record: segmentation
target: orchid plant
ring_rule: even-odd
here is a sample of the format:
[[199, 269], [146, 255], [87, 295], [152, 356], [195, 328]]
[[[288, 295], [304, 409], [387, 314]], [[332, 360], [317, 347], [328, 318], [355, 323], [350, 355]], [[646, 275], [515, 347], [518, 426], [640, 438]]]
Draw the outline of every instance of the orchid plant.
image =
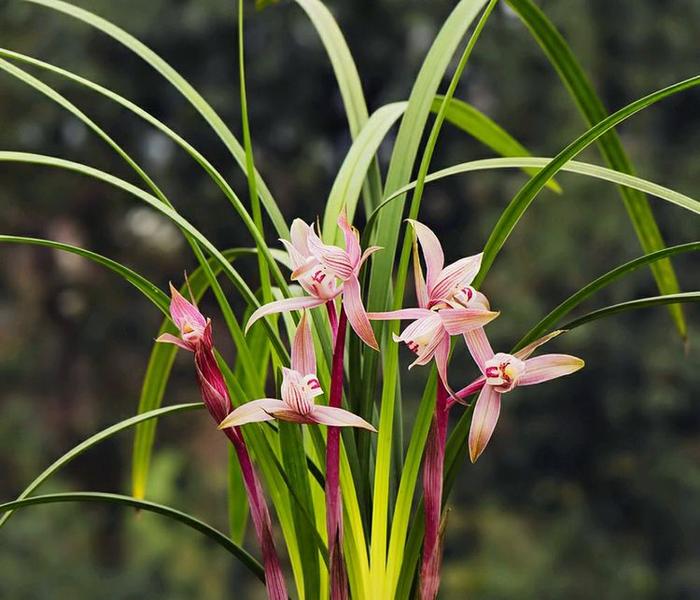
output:
[[[64, 0], [24, 0], [39, 9], [52, 10], [108, 35], [155, 69], [201, 114], [247, 177], [248, 204], [201, 151], [146, 110], [113, 91], [53, 63], [0, 48], [0, 69], [63, 107], [109, 145], [141, 179], [140, 187], [90, 166], [50, 156], [0, 150], [0, 161], [50, 166], [83, 174], [130, 194], [176, 224], [191, 247], [196, 263], [185, 286], [166, 295], [157, 285], [126, 266], [91, 251], [50, 240], [4, 235], [0, 241], [48, 246], [93, 260], [130, 282], [166, 315], [147, 369], [136, 416], [99, 433], [59, 459], [26, 488], [15, 501], [2, 504], [2, 525], [14, 510], [35, 504], [73, 500], [112, 502], [166, 515], [211, 537], [264, 583], [270, 599], [433, 599], [438, 596], [447, 499], [456, 476], [469, 477], [468, 461], [490, 460], [483, 454], [494, 434], [504, 393], [578, 372], [584, 361], [568, 354], [531, 355], [545, 342], [574, 345], [563, 333], [601, 318], [641, 307], [666, 304], [681, 338], [688, 331], [680, 303], [699, 301], [700, 292], [680, 292], [669, 256], [700, 249], [700, 242], [665, 247], [645, 193], [700, 214], [698, 201], [634, 175], [614, 127], [635, 113], [667, 97], [700, 84], [698, 76], [649, 94], [608, 116], [564, 40], [532, 0], [503, 0], [533, 33], [588, 122], [588, 130], [551, 158], [530, 156], [518, 142], [477, 109], [454, 96], [457, 85], [498, 0], [459, 0], [446, 20], [426, 56], [407, 102], [382, 106], [369, 115], [352, 55], [330, 12], [320, 0], [295, 0], [318, 31], [331, 60], [346, 110], [352, 141], [326, 202], [318, 204], [322, 227], [283, 215], [255, 163], [247, 112], [242, 1], [238, 3], [238, 19], [242, 144], [202, 96], [170, 65], [122, 28]], [[562, 192], [555, 177], [563, 169], [617, 184], [645, 255], [602, 276], [557, 306], [507, 352], [494, 352], [485, 331], [499, 315], [481, 290], [497, 256], [528, 207], [543, 189]], [[221, 250], [184, 218], [143, 167], [85, 112], [40, 78], [21, 68], [24, 63], [64, 78], [112, 100], [180, 145], [219, 187], [250, 234], [255, 250]], [[204, 407], [232, 445], [230, 473], [241, 473], [241, 485], [229, 485], [229, 514], [238, 521], [251, 518], [256, 540], [247, 540], [239, 527], [226, 534], [182, 511], [146, 500], [157, 418]], [[481, 242], [468, 240], [470, 255], [447, 263], [439, 238], [418, 216], [426, 183], [464, 172], [505, 167], [522, 169], [528, 179]], [[36, 488], [79, 453], [122, 430], [136, 427], [131, 495], [88, 493], [35, 496]], [[641, 265], [650, 265], [660, 295], [601, 308], [572, 320], [569, 315], [597, 291]], [[498, 158], [473, 161], [428, 174], [444, 120], [498, 152]], [[192, 353], [201, 402], [162, 406], [176, 351]], [[401, 403], [415, 395], [403, 388], [399, 343], [417, 355], [410, 366], [424, 365], [425, 389], [414, 419], [402, 420]], [[221, 286], [221, 276], [231, 281], [250, 315], [244, 328]], [[377, 161], [379, 147], [400, 119], [385, 178]], [[471, 362], [479, 377], [465, 387], [455, 386], [453, 365]], [[608, 166], [579, 163], [572, 159], [597, 141]], [[259, 281], [244, 280], [232, 261], [256, 255]], [[210, 291], [223, 317], [222, 324], [205, 317], [196, 302]], [[214, 342], [228, 332], [235, 348], [235, 358], [221, 356]], [[403, 299], [412, 255], [416, 303]], [[463, 40], [459, 62], [442, 96], [440, 85]], [[287, 252], [286, 258], [268, 245], [268, 228], [272, 226]], [[451, 429], [449, 415], [457, 405], [464, 406]], [[362, 233], [351, 223], [362, 209]], [[428, 136], [424, 135], [432, 111], [435, 115]], [[400, 332], [399, 321], [412, 321]]]

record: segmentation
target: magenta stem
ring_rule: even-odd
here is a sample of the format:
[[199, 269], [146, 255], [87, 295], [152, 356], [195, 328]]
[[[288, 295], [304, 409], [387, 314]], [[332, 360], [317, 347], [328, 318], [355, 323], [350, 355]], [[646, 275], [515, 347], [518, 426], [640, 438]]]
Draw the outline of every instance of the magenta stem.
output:
[[[327, 438], [326, 467], [326, 501], [328, 544], [330, 563], [330, 578], [331, 600], [344, 600], [348, 598], [347, 585], [347, 577], [342, 553], [343, 531], [341, 495], [339, 476], [340, 442], [340, 429], [336, 427], [328, 427]], [[329, 400], [329, 407], [341, 407], [342, 403], [343, 379], [344, 373], [343, 368], [344, 352], [347, 324], [347, 318], [343, 307], [341, 305], [340, 316], [334, 331], [334, 350], [332, 362], [331, 385]], [[335, 306], [330, 301], [327, 305], [332, 325], [335, 317]]]
[[438, 381], [436, 396], [436, 406], [426, 447], [423, 468], [424, 517], [425, 521], [425, 529], [420, 580], [420, 600], [433, 600], [437, 597], [440, 581], [440, 570], [442, 554], [440, 536], [440, 520], [442, 504], [444, 462], [445, 455], [447, 423], [449, 414], [448, 405], [449, 395], [442, 382]]
[[333, 299], [326, 301], [326, 306], [327, 310], [332, 333], [332, 341], [334, 349], [336, 348], [336, 341], [338, 333], [338, 328], [339, 326], [337, 313], [335, 303]]

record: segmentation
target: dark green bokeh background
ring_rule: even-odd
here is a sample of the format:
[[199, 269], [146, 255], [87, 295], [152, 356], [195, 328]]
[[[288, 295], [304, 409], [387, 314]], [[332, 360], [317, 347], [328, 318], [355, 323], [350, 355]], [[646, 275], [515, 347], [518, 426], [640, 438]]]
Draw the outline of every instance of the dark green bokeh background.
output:
[[[465, 465], [451, 499], [442, 591], [445, 599], [688, 599], [700, 597], [700, 446], [698, 308], [688, 308], [691, 343], [686, 354], [663, 308], [594, 323], [557, 341], [555, 350], [583, 356], [588, 367], [576, 376], [508, 395], [494, 441], [476, 466]], [[133, 288], [85, 261], [43, 249], [0, 247], [0, 500], [11, 499], [49, 462], [90, 434], [133, 413], [159, 315]], [[183, 527], [154, 516], [98, 506], [53, 506], [20, 512], [0, 533], [0, 598], [20, 600], [82, 598], [260, 598], [264, 589], [218, 548]], [[314, 31], [298, 7], [286, 1], [247, 19], [247, 56], [251, 118], [258, 165], [288, 218], [317, 216], [350, 140], [331, 69]], [[483, 288], [504, 314], [490, 329], [497, 344], [507, 347], [548, 310], [592, 278], [641, 252], [614, 187], [562, 174], [563, 197], [544, 191], [509, 240]], [[118, 193], [92, 181], [58, 171], [0, 164], [0, 232], [58, 239], [88, 247], [130, 265], [163, 286], [194, 266], [191, 256], [171, 225]], [[539, 4], [564, 33], [610, 109], [698, 72], [700, 5], [696, 0], [542, 0]], [[123, 48], [75, 21], [17, 0], [0, 2], [0, 44], [50, 61], [113, 87], [171, 125], [220, 166], [245, 198], [245, 182], [219, 142], [187, 104], [165, 82]], [[490, 115], [538, 155], [552, 155], [584, 130], [583, 122], [550, 66], [519, 21], [505, 10], [494, 12], [457, 94]], [[117, 22], [163, 55], [203, 93], [236, 132], [240, 132], [234, 2], [226, 0], [82, 0], [79, 4]], [[329, 1], [357, 61], [371, 109], [406, 97], [426, 49], [453, 3], [397, 0]], [[131, 116], [87, 92], [47, 77], [135, 154], [186, 216], [222, 247], [251, 244], [225, 199], [183, 153]], [[226, 446], [203, 414], [168, 417], [160, 426], [149, 497], [189, 511], [225, 529]], [[700, 93], [692, 90], [636, 116], [619, 130], [641, 175], [698, 198], [700, 179]], [[0, 74], [0, 147], [58, 155], [94, 165], [133, 180], [128, 168], [65, 112], [5, 74]], [[525, 179], [516, 172], [470, 174], [427, 188], [421, 218], [438, 231], [450, 260], [480, 250], [500, 211]], [[128, 490], [131, 434], [123, 434], [78, 459], [44, 490]], [[698, 219], [652, 199], [663, 232], [669, 244], [698, 240]], [[436, 167], [489, 155], [485, 149], [446, 125], [434, 163]], [[656, 293], [649, 273], [640, 272], [602, 293], [588, 308]], [[197, 399], [190, 361], [180, 360], [168, 391], [168, 404]], [[697, 256], [675, 260], [683, 289], [697, 289], [700, 283]], [[451, 373], [455, 385], [474, 374], [464, 349], [458, 347]], [[413, 370], [405, 397], [409, 419], [426, 372]], [[583, 158], [601, 163], [596, 151]]]

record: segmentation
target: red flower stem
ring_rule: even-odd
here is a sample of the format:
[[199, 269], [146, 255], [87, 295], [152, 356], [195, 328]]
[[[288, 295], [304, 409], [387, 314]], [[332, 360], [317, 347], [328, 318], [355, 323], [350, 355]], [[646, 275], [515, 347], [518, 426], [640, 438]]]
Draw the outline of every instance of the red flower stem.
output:
[[336, 340], [338, 332], [339, 323], [338, 322], [338, 318], [336, 310], [335, 301], [333, 299], [326, 301], [326, 306], [327, 310], [332, 333], [332, 343], [335, 350], [336, 344]]
[[442, 382], [438, 381], [436, 396], [436, 406], [426, 447], [423, 466], [423, 485], [425, 530], [423, 548], [423, 554], [420, 577], [420, 600], [433, 600], [437, 597], [440, 581], [440, 565], [442, 555], [440, 537], [440, 518], [442, 502], [444, 461], [445, 457], [447, 423], [449, 414], [448, 405], [448, 399], [449, 395]]
[[282, 570], [280, 565], [271, 531], [271, 519], [259, 479], [255, 471], [244, 441], [239, 431], [234, 428], [229, 428], [223, 431], [233, 444], [239, 461], [250, 506], [251, 517], [261, 547], [268, 598], [272, 600], [287, 600], [288, 596]]
[[[328, 427], [327, 438], [326, 469], [326, 502], [328, 545], [330, 564], [330, 576], [331, 600], [344, 600], [348, 598], [347, 585], [347, 577], [342, 553], [343, 531], [341, 494], [339, 478], [340, 438], [340, 429], [336, 427]], [[347, 326], [347, 318], [342, 305], [334, 337], [334, 350], [332, 363], [331, 386], [328, 406], [341, 407], [344, 375], [343, 365], [345, 341]], [[327, 304], [332, 324], [335, 314], [335, 307], [331, 301]]]

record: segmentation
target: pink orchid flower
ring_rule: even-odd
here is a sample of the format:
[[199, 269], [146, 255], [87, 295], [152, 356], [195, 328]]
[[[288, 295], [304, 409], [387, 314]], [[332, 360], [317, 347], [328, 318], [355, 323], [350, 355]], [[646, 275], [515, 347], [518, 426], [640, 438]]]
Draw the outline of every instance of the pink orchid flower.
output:
[[483, 329], [476, 329], [464, 335], [472, 356], [482, 372], [482, 376], [455, 394], [460, 398], [464, 398], [480, 390], [474, 409], [468, 443], [471, 462], [475, 462], [486, 447], [492, 435], [499, 417], [502, 394], [507, 393], [519, 386], [527, 386], [541, 383], [576, 372], [584, 366], [584, 361], [576, 357], [563, 354], [549, 354], [528, 358], [538, 347], [562, 333], [562, 331], [556, 331], [541, 338], [513, 354], [494, 353]]
[[408, 220], [414, 229], [421, 247], [427, 268], [427, 283], [424, 278], [414, 245], [414, 278], [419, 308], [402, 309], [394, 311], [367, 313], [370, 320], [412, 319], [413, 323], [406, 327], [399, 336], [394, 335], [394, 341], [405, 343], [418, 357], [409, 367], [428, 364], [434, 357], [442, 382], [448, 390], [447, 371], [451, 336], [464, 334], [476, 328], [480, 328], [498, 316], [498, 312], [490, 311], [489, 303], [485, 296], [470, 286], [481, 266], [482, 254], [466, 257], [444, 267], [444, 254], [437, 236], [426, 226], [416, 220]]
[[171, 318], [181, 334], [181, 338], [168, 333], [163, 334], [155, 341], [173, 344], [191, 352], [195, 352], [202, 346], [211, 348], [213, 344], [210, 319], [206, 319], [194, 304], [186, 300], [170, 282], [171, 300], [170, 307]]
[[338, 225], [344, 233], [346, 250], [336, 246], [323, 244], [313, 227], [296, 218], [291, 227], [291, 242], [281, 240], [288, 252], [293, 268], [291, 279], [298, 282], [309, 295], [298, 298], [290, 298], [269, 303], [256, 310], [250, 318], [246, 327], [246, 332], [254, 322], [265, 316], [277, 313], [314, 307], [331, 302], [342, 293], [344, 305], [348, 320], [356, 334], [367, 344], [376, 350], [378, 346], [361, 298], [361, 293], [358, 275], [360, 269], [369, 256], [381, 248], [374, 246], [369, 248], [362, 253], [359, 241], [359, 234], [348, 222], [344, 211], [338, 218]]
[[314, 398], [324, 393], [316, 376], [316, 360], [310, 326], [304, 312], [293, 340], [291, 359], [291, 368], [283, 368], [283, 381], [281, 387], [281, 399], [265, 398], [245, 403], [234, 410], [220, 423], [219, 428], [235, 427], [253, 422], [260, 422], [278, 419], [297, 423], [320, 424], [338, 427], [358, 427], [374, 431], [374, 427], [363, 419], [343, 409], [329, 406], [315, 405]]

